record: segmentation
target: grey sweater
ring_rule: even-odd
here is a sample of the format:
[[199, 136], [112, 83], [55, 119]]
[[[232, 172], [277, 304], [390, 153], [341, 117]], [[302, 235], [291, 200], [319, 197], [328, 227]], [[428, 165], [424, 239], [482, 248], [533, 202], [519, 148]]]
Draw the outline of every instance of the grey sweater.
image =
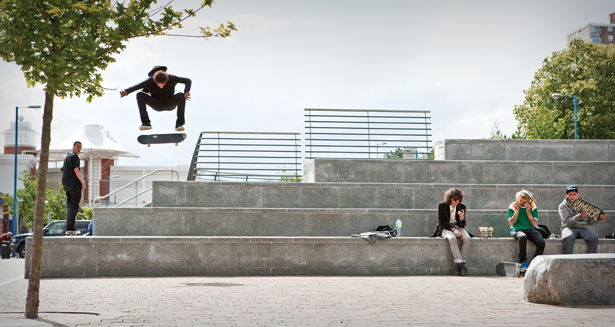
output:
[[563, 202], [559, 206], [559, 213], [562, 223], [562, 229], [566, 227], [575, 228], [586, 228], [590, 223], [589, 216], [583, 217], [580, 216], [580, 212], [574, 211], [571, 207], [570, 201], [566, 197]]

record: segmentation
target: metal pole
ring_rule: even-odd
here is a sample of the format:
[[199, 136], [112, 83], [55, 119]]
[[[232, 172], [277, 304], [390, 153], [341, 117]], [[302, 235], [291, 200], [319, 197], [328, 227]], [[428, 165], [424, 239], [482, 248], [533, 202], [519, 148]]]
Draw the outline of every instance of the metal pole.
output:
[[18, 161], [17, 163], [18, 157], [17, 155], [18, 151], [18, 111], [19, 107], [16, 107], [15, 118], [15, 144], [14, 155], [15, 159], [14, 176], [14, 203], [13, 226], [13, 235], [17, 235], [18, 213], [18, 208], [17, 193], [16, 195], [17, 189], [17, 167]]
[[371, 159], [371, 145], [370, 128], [369, 111], [366, 112], [367, 118], [367, 127], [368, 145], [368, 158]]
[[[110, 182], [110, 176], [108, 176], [107, 179], [107, 194], [109, 194], [110, 188], [109, 184]], [[106, 207], [108, 207], [109, 201], [109, 197], [107, 197], [106, 200]]]
[[573, 95], [574, 101], [574, 110], [575, 128], [575, 140], [578, 139], [577, 132], [577, 96], [575, 95]]

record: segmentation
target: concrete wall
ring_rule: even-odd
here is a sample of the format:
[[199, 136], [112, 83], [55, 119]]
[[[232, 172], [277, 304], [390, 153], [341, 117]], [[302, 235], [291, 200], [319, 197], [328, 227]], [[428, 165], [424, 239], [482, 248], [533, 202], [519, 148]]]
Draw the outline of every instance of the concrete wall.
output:
[[615, 140], [479, 140], [447, 139], [434, 142], [435, 160], [484, 160], [507, 161], [615, 161]]
[[[411, 183], [286, 183], [234, 182], [154, 182], [152, 207], [218, 207], [293, 208], [386, 208], [425, 209], [436, 208], [443, 199], [444, 192], [452, 186], [464, 190], [464, 204], [473, 209], [506, 209], [514, 200], [515, 193], [524, 188], [532, 192], [540, 209], [556, 210], [564, 198], [566, 185], [514, 184], [465, 184]], [[615, 210], [615, 186], [589, 185], [577, 185], [584, 199], [604, 210]]]
[[[403, 225], [403, 236], [425, 237], [431, 235], [437, 223], [437, 209], [274, 209], [252, 208], [123, 208], [96, 208], [94, 212], [94, 235], [99, 236], [285, 236], [347, 236], [372, 230], [379, 225], [388, 225], [393, 227], [397, 218], [401, 218]], [[474, 210], [468, 209], [468, 232], [478, 235], [478, 226], [494, 227], [494, 237], [506, 237], [510, 236], [506, 210]], [[561, 222], [558, 212], [553, 210], [539, 210], [539, 223], [548, 226], [552, 233], [561, 234], [560, 226]], [[615, 230], [615, 211], [607, 211], [607, 221], [594, 224], [590, 227], [602, 238]]]
[[366, 160], [328, 159], [317, 159], [308, 161], [304, 166], [305, 182], [338, 182], [381, 183], [439, 183], [460, 184], [553, 184], [568, 185], [572, 184], [591, 185], [615, 185], [615, 163], [606, 161], [594, 162], [572, 162], [568, 161], [542, 162], [538, 161], [530, 162], [451, 160], [442, 161], [434, 160], [410, 160], [388, 159]]
[[[361, 239], [346, 237], [266, 237], [196, 237], [46, 237], [44, 241], [42, 278], [91, 277], [185, 276], [213, 276], [340, 275], [350, 276], [399, 275], [452, 275], [455, 267], [447, 240], [440, 238], [407, 238], [380, 240], [373, 244]], [[514, 262], [518, 261], [518, 246], [516, 241], [509, 239], [473, 239], [467, 266], [471, 275], [495, 275], [495, 265], [501, 261]], [[562, 240], [547, 240], [546, 254], [560, 254], [562, 247]], [[598, 252], [615, 253], [615, 240], [600, 239]], [[27, 238], [25, 278], [29, 273], [31, 238]], [[586, 243], [577, 240], [574, 253], [586, 253]], [[528, 254], [533, 254], [535, 248], [529, 243]]]

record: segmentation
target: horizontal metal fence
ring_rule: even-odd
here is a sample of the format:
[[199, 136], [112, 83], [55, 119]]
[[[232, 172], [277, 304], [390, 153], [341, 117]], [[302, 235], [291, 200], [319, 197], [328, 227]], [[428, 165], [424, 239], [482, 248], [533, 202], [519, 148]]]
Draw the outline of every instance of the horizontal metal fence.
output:
[[269, 133], [247, 132], [201, 132], [195, 148], [188, 175], [188, 181], [261, 181], [265, 180], [274, 181], [301, 181], [302, 177], [301, 170], [301, 144], [300, 133]]
[[305, 108], [305, 132], [306, 159], [325, 158], [354, 159], [383, 158], [385, 154], [393, 152], [398, 149], [402, 149], [405, 157], [423, 158], [427, 156], [430, 150], [431, 134], [429, 111], [391, 110], [319, 109]]

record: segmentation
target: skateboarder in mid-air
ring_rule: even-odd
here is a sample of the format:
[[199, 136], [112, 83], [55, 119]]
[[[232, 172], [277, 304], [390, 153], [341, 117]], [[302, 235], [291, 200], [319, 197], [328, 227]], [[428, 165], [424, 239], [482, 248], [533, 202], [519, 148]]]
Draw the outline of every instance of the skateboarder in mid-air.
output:
[[[146, 109], [146, 105], [157, 111], [169, 111], [174, 110], [177, 106], [177, 120], [175, 126], [175, 131], [184, 131], [185, 117], [184, 118], [186, 100], [190, 100], [191, 79], [171, 75], [166, 73], [168, 67], [162, 66], [155, 66], [148, 74], [149, 78], [140, 83], [119, 92], [122, 98], [123, 97], [139, 89], [143, 89], [136, 97], [142, 123], [139, 130], [148, 130], [152, 128], [150, 120]], [[179, 83], [184, 84], [184, 93], [175, 93], [175, 85]]]

